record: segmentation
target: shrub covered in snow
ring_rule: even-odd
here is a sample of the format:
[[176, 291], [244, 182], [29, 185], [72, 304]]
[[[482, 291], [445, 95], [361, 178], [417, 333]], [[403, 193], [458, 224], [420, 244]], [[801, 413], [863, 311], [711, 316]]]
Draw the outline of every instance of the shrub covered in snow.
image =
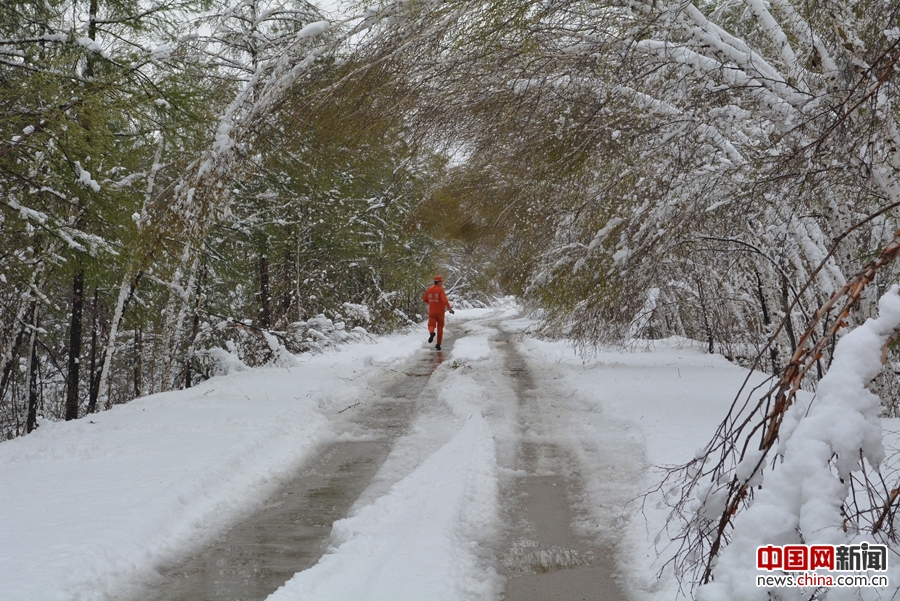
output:
[[[343, 343], [371, 339], [369, 333], [362, 326], [352, 326], [339, 315], [333, 319], [321, 314], [306, 321], [295, 322], [283, 331], [264, 330], [245, 322], [223, 320], [214, 324], [204, 322], [197, 340], [194, 361], [197, 365], [197, 372], [204, 378], [243, 370], [253, 366], [266, 365], [291, 366], [295, 361], [295, 355], [306, 352], [320, 353]], [[365, 315], [367, 310], [365, 306], [348, 304], [358, 315]]]

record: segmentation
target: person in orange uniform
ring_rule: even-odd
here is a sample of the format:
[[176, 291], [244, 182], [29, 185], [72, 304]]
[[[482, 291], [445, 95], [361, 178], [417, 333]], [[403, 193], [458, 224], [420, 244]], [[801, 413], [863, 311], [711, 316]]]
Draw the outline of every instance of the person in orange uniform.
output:
[[436, 350], [441, 350], [441, 345], [445, 320], [445, 309], [454, 315], [454, 311], [450, 305], [442, 286], [443, 278], [439, 275], [434, 276], [434, 285], [426, 290], [422, 300], [429, 304], [429, 318], [428, 323], [429, 337], [428, 342], [430, 343], [435, 339], [435, 333], [437, 337]]

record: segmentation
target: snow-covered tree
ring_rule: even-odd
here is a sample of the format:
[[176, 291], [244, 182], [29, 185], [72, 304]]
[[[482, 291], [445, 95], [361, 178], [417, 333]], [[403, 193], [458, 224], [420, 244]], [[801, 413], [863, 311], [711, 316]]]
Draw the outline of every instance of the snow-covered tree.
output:
[[[83, 376], [95, 379], [96, 358], [91, 347], [91, 374], [79, 370], [83, 357], [81, 326], [86, 298], [92, 288], [100, 290], [97, 303], [105, 302], [111, 275], [129, 260], [137, 239], [136, 215], [140, 215], [155, 174], [163, 167], [155, 150], [164, 136], [171, 145], [177, 137], [192, 138], [191, 127], [202, 121], [201, 82], [179, 41], [174, 14], [182, 14], [186, 3], [169, 2], [147, 7], [135, 2], [65, 2], [5, 3], [0, 20], [0, 51], [3, 57], [2, 114], [3, 145], [0, 153], [5, 291], [2, 324], [3, 397], [13, 415], [21, 393], [15, 390], [20, 380], [62, 383], [67, 390], [64, 414], [68, 419], [78, 415], [79, 401], [90, 388]], [[36, 374], [17, 376], [14, 363], [27, 356]], [[20, 431], [20, 424], [10, 425], [7, 432]], [[35, 426], [30, 420], [23, 428], [29, 430]]]

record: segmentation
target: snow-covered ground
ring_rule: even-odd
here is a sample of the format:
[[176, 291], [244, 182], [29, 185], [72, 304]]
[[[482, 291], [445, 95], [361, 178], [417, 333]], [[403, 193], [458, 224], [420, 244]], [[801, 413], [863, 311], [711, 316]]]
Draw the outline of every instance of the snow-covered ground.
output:
[[[503, 374], [504, 357], [497, 334], [515, 338], [531, 324], [512, 308], [459, 311], [448, 319], [447, 338], [453, 349], [429, 379], [412, 428], [399, 439], [376, 477], [345, 519], [335, 523], [328, 551], [314, 568], [299, 573], [269, 598], [275, 600], [477, 600], [501, 598], [504, 585], [493, 544], [501, 531], [501, 484], [510, 476], [509, 459], [522, 439], [553, 443], [575, 459], [583, 490], [578, 530], [616, 547], [619, 583], [632, 600], [674, 599], [679, 588], [669, 572], [657, 580], [654, 547], [666, 545], [656, 537], [663, 527], [666, 509], [641, 503], [640, 495], [659, 479], [658, 466], [684, 463], [707, 442], [748, 372], [685, 341], [660, 341], [634, 352], [600, 352], [585, 360], [564, 343], [523, 338], [514, 344], [524, 358], [534, 386], [529, 405], [519, 406], [512, 378]], [[163, 566], [215, 537], [228, 524], [253, 511], [324, 443], [348, 437], [346, 408], [379, 394], [374, 384], [417, 354], [430, 353], [423, 330], [346, 346], [323, 355], [299, 357], [291, 366], [238, 372], [215, 378], [189, 390], [154, 395], [71, 423], [45, 423], [34, 434], [0, 445], [0, 596], [8, 601], [122, 599]]]

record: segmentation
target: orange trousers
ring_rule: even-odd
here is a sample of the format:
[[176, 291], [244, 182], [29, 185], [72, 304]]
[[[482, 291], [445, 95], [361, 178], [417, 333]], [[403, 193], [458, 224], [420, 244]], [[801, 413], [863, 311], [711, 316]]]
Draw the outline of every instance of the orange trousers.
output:
[[445, 321], [445, 316], [444, 312], [438, 313], [440, 314], [429, 313], [428, 328], [429, 333], [437, 332], [436, 343], [437, 345], [441, 345]]

